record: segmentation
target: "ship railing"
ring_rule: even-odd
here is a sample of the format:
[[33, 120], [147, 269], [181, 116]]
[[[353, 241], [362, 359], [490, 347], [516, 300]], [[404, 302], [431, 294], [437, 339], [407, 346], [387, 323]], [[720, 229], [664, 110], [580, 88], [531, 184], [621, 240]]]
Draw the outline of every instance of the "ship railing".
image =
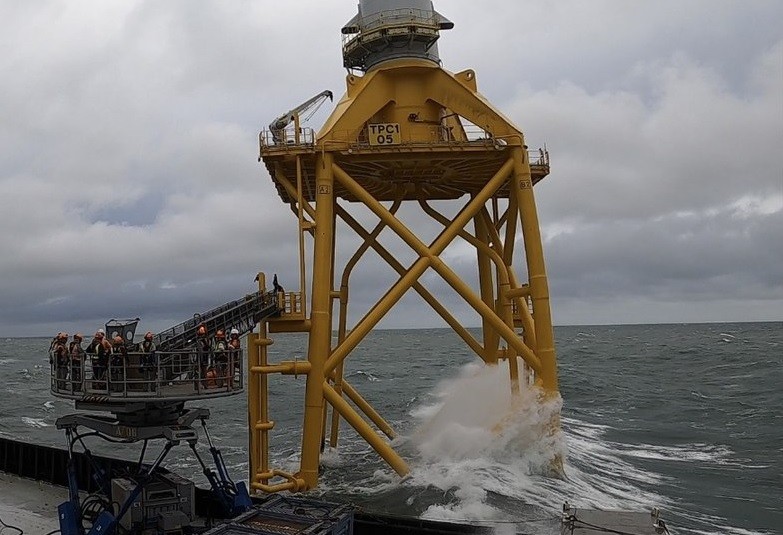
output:
[[271, 130], [264, 129], [259, 134], [259, 146], [261, 153], [265, 148], [288, 149], [295, 149], [314, 146], [316, 138], [316, 133], [312, 128], [304, 127], [300, 127], [298, 141], [294, 127], [290, 127], [279, 131], [274, 135]]
[[71, 362], [65, 365], [51, 364], [51, 393], [64, 397], [79, 398], [87, 396], [97, 396], [120, 399], [155, 398], [159, 399], [174, 398], [180, 399], [218, 397], [242, 392], [244, 388], [243, 352], [234, 350], [203, 352], [191, 349], [186, 351], [155, 352], [152, 357], [144, 353], [130, 352], [121, 360], [110, 355], [107, 362], [100, 362], [95, 355], [88, 354], [78, 362]]

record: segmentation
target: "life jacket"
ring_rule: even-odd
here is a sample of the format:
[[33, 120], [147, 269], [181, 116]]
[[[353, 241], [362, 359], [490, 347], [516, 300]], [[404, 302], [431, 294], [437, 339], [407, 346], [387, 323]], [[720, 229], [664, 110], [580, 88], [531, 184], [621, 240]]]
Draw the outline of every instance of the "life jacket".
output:
[[112, 352], [111, 344], [107, 340], [103, 339], [104, 340], [95, 340], [94, 343], [95, 343], [94, 350], [97, 357], [97, 365], [105, 367], [108, 365], [109, 356]]
[[121, 366], [124, 362], [127, 355], [127, 350], [124, 345], [119, 345], [113, 347], [112, 354], [112, 358], [111, 360], [112, 366]]
[[81, 347], [80, 342], [72, 341], [69, 345], [68, 352], [71, 356], [71, 360], [75, 362], [80, 362], [84, 353], [84, 349]]
[[62, 366], [68, 364], [68, 352], [66, 347], [64, 343], [59, 342], [55, 344], [53, 350], [54, 358], [58, 365]]
[[210, 355], [211, 351], [211, 345], [209, 339], [205, 337], [199, 337], [198, 341], [197, 339], [196, 350], [198, 355], [199, 365], [206, 366], [209, 362]]

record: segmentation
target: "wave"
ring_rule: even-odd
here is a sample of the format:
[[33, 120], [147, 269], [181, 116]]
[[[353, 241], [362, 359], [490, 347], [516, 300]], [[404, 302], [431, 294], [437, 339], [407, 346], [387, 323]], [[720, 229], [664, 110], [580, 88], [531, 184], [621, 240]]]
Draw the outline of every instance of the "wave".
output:
[[43, 418], [22, 417], [21, 420], [24, 424], [30, 427], [39, 429], [52, 426], [50, 424], [46, 423]]
[[349, 375], [349, 377], [358, 376], [363, 376], [367, 381], [372, 382], [376, 382], [381, 380], [375, 375], [369, 372], [361, 371], [363, 370], [359, 370], [355, 372], [354, 372]]
[[724, 462], [733, 452], [728, 446], [701, 444], [687, 444], [680, 446], [667, 446], [644, 444], [639, 444], [631, 446], [615, 444], [618, 449], [618, 453], [625, 456], [647, 459], [681, 462]]
[[[415, 449], [417, 459], [404, 485], [413, 488], [435, 488], [442, 497], [424, 510], [422, 516], [429, 519], [506, 525], [510, 523], [529, 529], [544, 516], [550, 519], [552, 511], [559, 511], [566, 500], [580, 507], [595, 507], [613, 509], [648, 509], [670, 503], [663, 496], [634, 485], [634, 481], [653, 485], [661, 480], [662, 476], [636, 468], [617, 454], [612, 444], [600, 439], [609, 427], [563, 417], [563, 431], [554, 426], [562, 405], [559, 397], [545, 401], [541, 391], [533, 388], [524, 389], [516, 400], [510, 393], [507, 365], [489, 367], [472, 363], [463, 368], [456, 379], [443, 381], [431, 396], [431, 402], [411, 410], [410, 415], [420, 421], [418, 427], [407, 439]], [[564, 471], [556, 478], [558, 459], [565, 459]]]

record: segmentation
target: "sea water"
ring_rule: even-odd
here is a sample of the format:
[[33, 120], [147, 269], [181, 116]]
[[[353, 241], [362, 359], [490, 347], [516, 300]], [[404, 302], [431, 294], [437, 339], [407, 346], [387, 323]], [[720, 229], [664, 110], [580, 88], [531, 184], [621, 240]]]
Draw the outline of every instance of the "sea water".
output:
[[[451, 330], [381, 330], [371, 333], [346, 362], [346, 377], [400, 433], [393, 443], [411, 465], [411, 476], [401, 480], [343, 421], [338, 449], [324, 451], [320, 494], [357, 503], [365, 509], [497, 526], [499, 533], [535, 533], [540, 523], [555, 518], [566, 500], [573, 506], [646, 511], [658, 506], [674, 533], [727, 534], [783, 533], [783, 323], [708, 324], [556, 327], [561, 397], [543, 406], [532, 402], [536, 392], [524, 392], [516, 405], [509, 399], [507, 369], [483, 367]], [[65, 436], [54, 427], [56, 418], [73, 410], [72, 403], [49, 395], [48, 337], [0, 340], [0, 367], [6, 380], [0, 385], [0, 435], [62, 447]], [[271, 418], [277, 423], [272, 434], [272, 465], [295, 472], [297, 466], [305, 378], [273, 376], [270, 381]], [[247, 415], [244, 395], [197, 404], [211, 408], [210, 431], [236, 479], [247, 478]], [[271, 350], [271, 361], [305, 358], [306, 341], [304, 335], [277, 335]], [[166, 466], [192, 478], [196, 461], [185, 447], [174, 449]], [[90, 442], [95, 452], [133, 458], [140, 449]], [[556, 452], [565, 458], [565, 479], [549, 476], [549, 461]], [[547, 424], [562, 402], [562, 433], [551, 433]]]

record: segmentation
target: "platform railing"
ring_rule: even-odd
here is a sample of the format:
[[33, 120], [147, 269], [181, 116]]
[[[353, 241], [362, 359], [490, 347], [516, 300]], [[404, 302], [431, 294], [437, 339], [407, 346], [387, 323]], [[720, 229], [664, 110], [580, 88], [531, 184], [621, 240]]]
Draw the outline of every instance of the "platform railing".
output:
[[287, 315], [302, 315], [304, 311], [301, 292], [280, 292], [278, 295], [280, 311]]
[[129, 352], [122, 358], [110, 354], [107, 361], [102, 361], [92, 354], [88, 354], [78, 362], [70, 361], [64, 364], [51, 363], [51, 392], [57, 396], [78, 399], [91, 396], [98, 396], [121, 399], [156, 398], [195, 399], [224, 396], [242, 392], [244, 388], [243, 351], [214, 351], [204, 352], [190, 350], [173, 352], [156, 352], [152, 358], [143, 353]]
[[400, 9], [386, 10], [358, 19], [356, 25], [348, 32], [343, 34], [342, 39], [343, 50], [349, 50], [356, 46], [362, 39], [372, 35], [377, 32], [394, 32], [394, 28], [405, 29], [409, 31], [417, 31], [428, 30], [436, 35], [440, 27], [440, 20], [434, 11], [408, 8]]
[[259, 134], [259, 145], [261, 152], [265, 148], [270, 147], [279, 149], [308, 147], [312, 147], [315, 143], [316, 137], [315, 131], [311, 128], [303, 127], [300, 129], [298, 142], [296, 137], [296, 133], [293, 128], [288, 128], [281, 130], [274, 134], [269, 130], [262, 130]]

